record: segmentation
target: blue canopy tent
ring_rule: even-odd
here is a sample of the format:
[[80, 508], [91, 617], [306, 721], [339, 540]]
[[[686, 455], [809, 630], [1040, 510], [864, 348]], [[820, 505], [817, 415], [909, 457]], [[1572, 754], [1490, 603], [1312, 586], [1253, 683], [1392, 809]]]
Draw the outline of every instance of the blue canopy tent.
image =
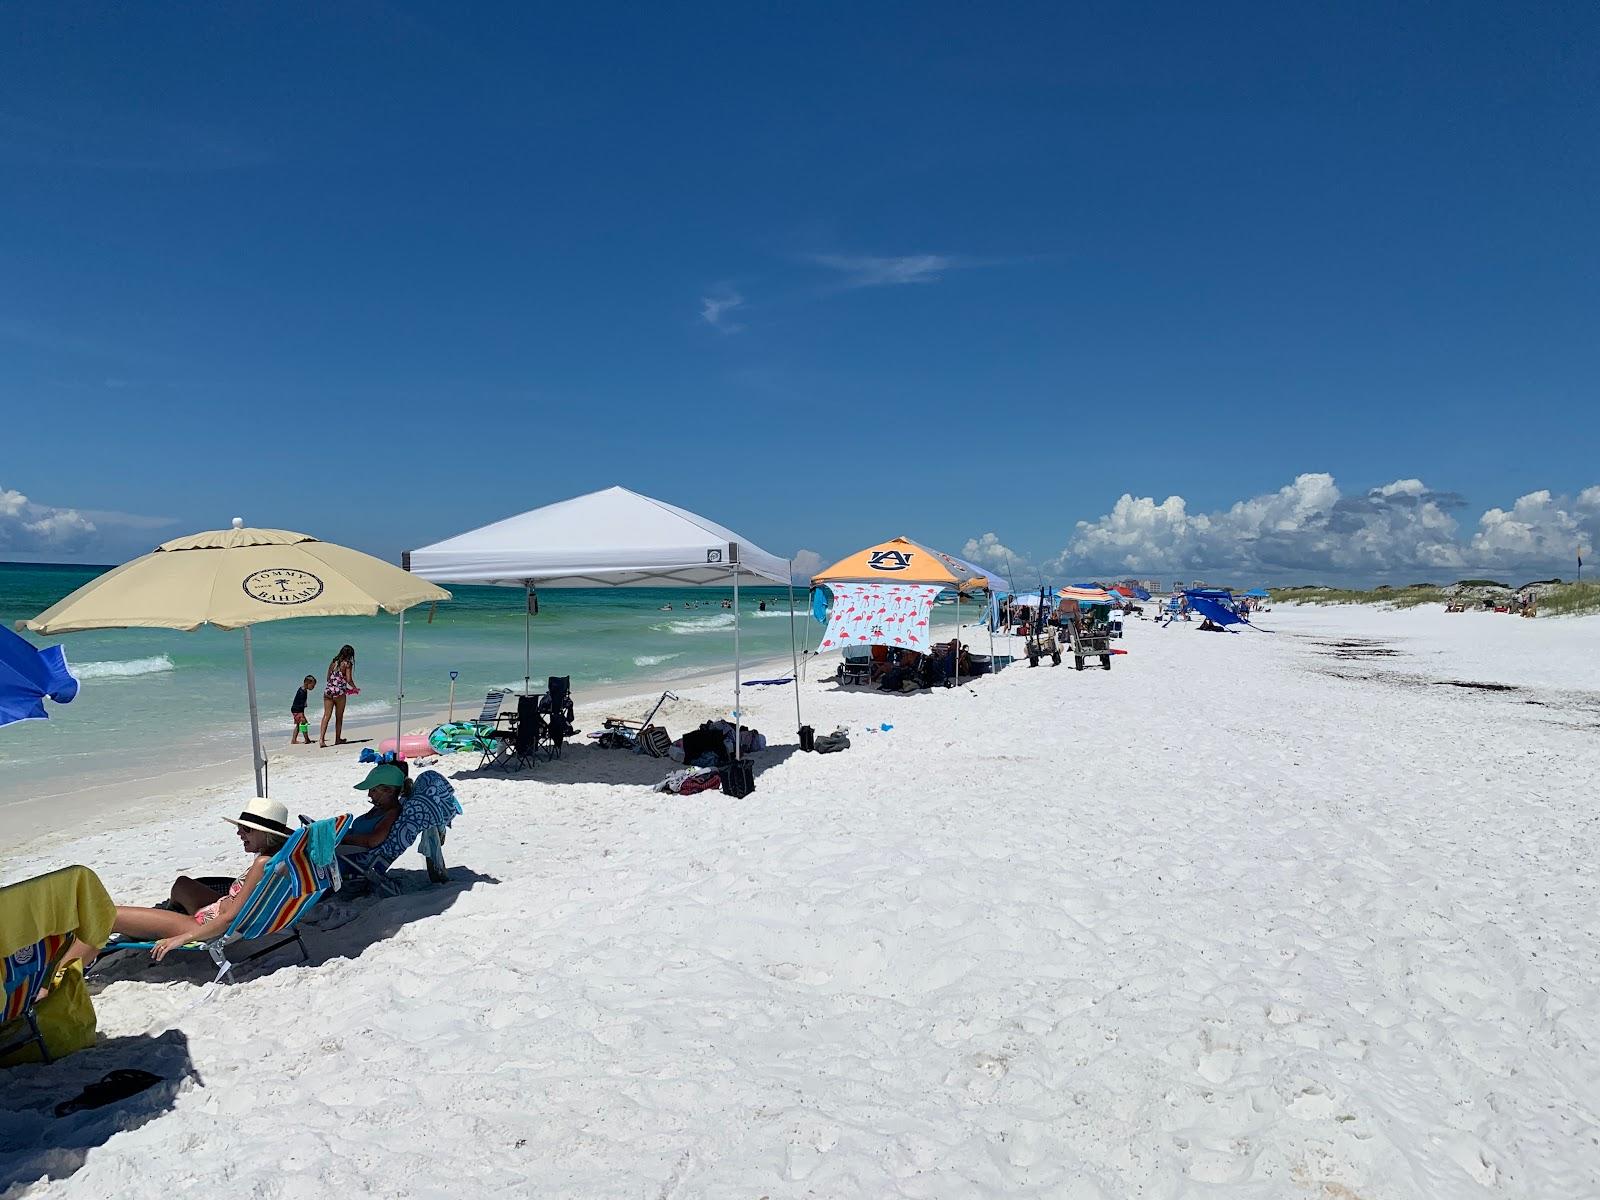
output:
[[1244, 593], [1245, 596], [1251, 598], [1259, 598], [1263, 599], [1270, 598], [1270, 593], [1265, 589], [1257, 587]]
[[63, 647], [55, 646], [40, 649], [8, 628], [0, 627], [0, 726], [31, 719], [47, 719], [48, 715], [43, 703], [45, 697], [62, 704], [71, 702], [79, 691], [79, 682], [68, 670]]
[[1217, 626], [1225, 628], [1237, 624], [1250, 624], [1244, 617], [1214, 597], [1191, 593], [1189, 599], [1191, 609]]

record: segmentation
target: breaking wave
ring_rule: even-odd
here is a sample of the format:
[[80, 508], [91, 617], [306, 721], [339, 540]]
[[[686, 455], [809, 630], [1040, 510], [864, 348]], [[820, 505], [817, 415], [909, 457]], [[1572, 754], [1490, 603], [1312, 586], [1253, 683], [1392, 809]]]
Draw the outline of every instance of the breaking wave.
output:
[[733, 628], [735, 620], [733, 612], [719, 612], [705, 617], [669, 621], [651, 626], [654, 630], [676, 634], [698, 634]]
[[175, 671], [175, 664], [166, 654], [128, 660], [109, 660], [70, 664], [71, 672], [80, 680], [107, 678], [126, 678]]

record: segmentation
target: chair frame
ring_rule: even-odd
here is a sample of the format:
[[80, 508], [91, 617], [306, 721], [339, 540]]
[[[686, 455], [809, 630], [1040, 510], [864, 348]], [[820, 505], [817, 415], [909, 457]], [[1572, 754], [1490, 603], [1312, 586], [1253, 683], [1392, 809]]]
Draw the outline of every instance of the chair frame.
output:
[[[310, 957], [299, 928], [300, 922], [328, 892], [337, 890], [337, 876], [334, 886], [317, 890], [300, 909], [289, 926], [279, 930], [248, 937], [239, 932], [239, 928], [255, 915], [273, 881], [266, 871], [222, 934], [185, 943], [177, 949], [192, 951], [204, 950], [219, 969], [213, 983], [234, 983], [233, 971], [237, 967], [250, 963], [291, 943], [297, 944], [304, 962]], [[120, 941], [105, 947], [95, 965], [99, 966], [113, 954], [135, 949], [149, 949], [156, 943], [149, 941]], [[276, 941], [252, 951], [235, 962], [229, 958], [228, 947], [239, 942], [255, 942], [275, 937]], [[341, 841], [353, 823], [354, 816], [346, 813], [336, 836]], [[287, 869], [287, 860], [275, 856], [268, 869], [274, 873]], [[343, 862], [335, 847], [335, 864]], [[304, 827], [290, 836], [304, 836]]]
[[505, 715], [502, 711], [504, 700], [509, 693], [503, 689], [491, 689], [486, 695], [484, 704], [476, 723], [480, 728], [478, 740], [481, 756], [477, 769], [481, 770], [488, 766], [498, 755], [499, 748], [493, 736], [494, 731], [498, 729], [501, 718]]
[[53, 1061], [48, 1045], [38, 1024], [37, 1007], [40, 992], [50, 985], [60, 968], [61, 961], [74, 944], [75, 938], [71, 934], [64, 936], [60, 945], [32, 986], [21, 1013], [10, 1021], [0, 1025], [0, 1032], [8, 1025], [26, 1025], [28, 1032], [8, 1042], [0, 1042], [0, 1059], [31, 1044], [38, 1044], [43, 1063], [47, 1064]]

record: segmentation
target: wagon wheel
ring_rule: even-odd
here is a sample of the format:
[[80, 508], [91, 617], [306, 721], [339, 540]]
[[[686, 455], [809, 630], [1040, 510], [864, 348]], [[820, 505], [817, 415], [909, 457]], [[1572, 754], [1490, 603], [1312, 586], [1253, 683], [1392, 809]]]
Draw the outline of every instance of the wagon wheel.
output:
[[1085, 669], [1085, 660], [1083, 656], [1079, 655], [1074, 657], [1075, 670], [1081, 671]]
[[1111, 655], [1103, 655], [1101, 658], [1103, 669], [1108, 671], [1111, 670]]
[[1058, 647], [1051, 655], [1053, 666], [1059, 666], [1062, 660], [1062, 656]]

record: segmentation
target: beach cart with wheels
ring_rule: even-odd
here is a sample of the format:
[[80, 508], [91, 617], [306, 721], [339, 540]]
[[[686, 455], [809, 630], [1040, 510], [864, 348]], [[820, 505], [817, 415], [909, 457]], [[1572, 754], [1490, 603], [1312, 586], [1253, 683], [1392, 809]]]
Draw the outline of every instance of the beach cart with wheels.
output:
[[1042, 657], [1049, 657], [1053, 665], [1060, 665], [1062, 658], [1061, 645], [1055, 630], [1047, 625], [1043, 625], [1027, 636], [1026, 651], [1030, 667], [1037, 667]]
[[1086, 658], [1099, 656], [1103, 669], [1110, 670], [1112, 655], [1110, 629], [1108, 625], [1081, 619], [1071, 623], [1069, 627], [1075, 668], [1079, 671], [1085, 670]]

